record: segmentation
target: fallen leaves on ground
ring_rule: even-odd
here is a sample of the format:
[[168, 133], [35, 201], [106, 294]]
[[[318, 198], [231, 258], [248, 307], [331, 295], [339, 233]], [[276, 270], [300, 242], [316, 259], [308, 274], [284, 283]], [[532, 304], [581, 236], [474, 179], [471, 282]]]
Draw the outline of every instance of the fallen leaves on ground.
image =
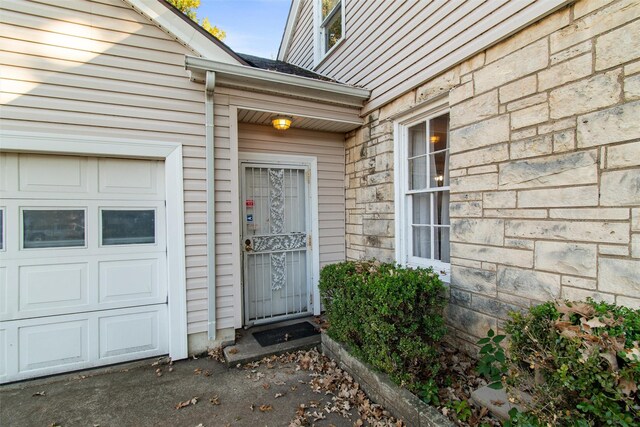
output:
[[272, 411], [273, 409], [272, 405], [268, 405], [264, 404], [260, 406], [259, 409], [261, 412], [265, 412]]
[[176, 405], [176, 409], [181, 409], [188, 406], [197, 404], [199, 398], [198, 397], [194, 397], [190, 399], [179, 403]]
[[217, 395], [213, 395], [209, 400], [211, 404], [216, 405], [220, 405], [219, 396]]
[[45, 396], [46, 395], [45, 391], [38, 391], [40, 392], [36, 392], [32, 394], [32, 398], [33, 397]]

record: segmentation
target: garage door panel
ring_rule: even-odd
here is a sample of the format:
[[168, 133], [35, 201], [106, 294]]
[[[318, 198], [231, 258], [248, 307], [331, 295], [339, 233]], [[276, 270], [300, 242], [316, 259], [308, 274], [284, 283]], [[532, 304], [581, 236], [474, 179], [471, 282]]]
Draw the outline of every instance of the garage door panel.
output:
[[19, 190], [23, 192], [49, 192], [58, 193], [62, 192], [85, 193], [89, 192], [89, 180], [87, 174], [87, 164], [90, 159], [83, 157], [61, 156], [31, 155], [23, 154], [19, 156]]
[[20, 371], [22, 372], [40, 369], [89, 362], [89, 324], [88, 320], [52, 322], [53, 319], [48, 319], [46, 324], [35, 325], [19, 327], [19, 349]]
[[7, 330], [0, 328], [0, 380], [7, 375], [8, 348], [7, 341]]
[[165, 293], [166, 286], [163, 273], [165, 265], [159, 258], [149, 258], [147, 259], [107, 261], [99, 263], [100, 290], [99, 295], [99, 303], [135, 301], [140, 299], [157, 298]]
[[23, 266], [19, 267], [19, 303], [20, 311], [42, 310], [56, 308], [72, 308], [78, 306], [86, 306], [88, 302], [88, 263], [72, 263], [70, 264], [58, 264]]
[[141, 160], [105, 159], [99, 159], [98, 170], [98, 189], [99, 193], [127, 193], [159, 195], [164, 196], [164, 178], [161, 168], [158, 167], [158, 162]]
[[5, 267], [0, 267], [0, 318], [1, 318], [8, 313], [8, 303], [9, 299], [8, 286], [8, 282], [7, 278], [8, 274], [8, 269]]
[[160, 339], [159, 335], [160, 323], [160, 312], [156, 311], [152, 311], [144, 313], [135, 313], [126, 315], [102, 317], [99, 321], [100, 348], [99, 353], [101, 358], [107, 358], [129, 354], [153, 351], [158, 351], [160, 348]]

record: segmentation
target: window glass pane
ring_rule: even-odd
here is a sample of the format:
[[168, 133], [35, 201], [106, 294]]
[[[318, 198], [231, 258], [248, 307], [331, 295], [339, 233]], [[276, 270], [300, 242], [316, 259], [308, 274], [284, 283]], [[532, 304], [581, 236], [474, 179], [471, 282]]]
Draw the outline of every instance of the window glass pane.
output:
[[408, 131], [409, 149], [409, 157], [414, 157], [426, 154], [426, 123], [423, 122], [417, 125], [410, 127]]
[[411, 190], [422, 189], [427, 188], [427, 156], [421, 157], [409, 160], [409, 181]]
[[434, 238], [434, 259], [438, 259], [449, 264], [450, 260], [449, 227], [435, 227]]
[[412, 224], [431, 224], [431, 217], [430, 194], [418, 194], [411, 196], [413, 199], [413, 211]]
[[150, 244], [155, 242], [155, 210], [105, 210], [101, 210], [102, 220], [102, 245]]
[[425, 226], [413, 226], [413, 256], [423, 258], [431, 258], [431, 227]]
[[449, 185], [449, 168], [448, 163], [449, 159], [449, 150], [429, 155], [430, 169], [429, 173], [430, 177], [429, 188], [435, 188]]
[[342, 14], [338, 10], [333, 17], [329, 21], [326, 25], [325, 32], [325, 52], [329, 51], [342, 37]]
[[340, 0], [321, 0], [322, 18], [323, 22], [330, 13], [340, 2]]
[[4, 210], [0, 209], [0, 250], [4, 249]]
[[441, 116], [434, 118], [429, 121], [429, 130], [430, 152], [440, 151], [448, 148], [448, 135], [449, 117], [449, 113]]
[[433, 193], [434, 200], [435, 206], [435, 213], [434, 224], [441, 225], [450, 225], [449, 212], [449, 201], [450, 199], [448, 191], [439, 191]]
[[23, 242], [24, 248], [74, 247], [80, 247], [85, 246], [85, 210], [29, 210], [25, 209], [22, 213], [23, 217]]

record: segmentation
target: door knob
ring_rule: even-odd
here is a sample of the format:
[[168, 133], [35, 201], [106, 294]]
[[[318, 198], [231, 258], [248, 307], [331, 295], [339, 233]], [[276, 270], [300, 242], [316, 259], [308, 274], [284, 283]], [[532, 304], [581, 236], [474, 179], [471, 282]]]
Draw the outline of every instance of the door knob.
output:
[[245, 245], [245, 251], [248, 252], [252, 251], [253, 250], [252, 245], [252, 243], [250, 239], [246, 239], [244, 243]]

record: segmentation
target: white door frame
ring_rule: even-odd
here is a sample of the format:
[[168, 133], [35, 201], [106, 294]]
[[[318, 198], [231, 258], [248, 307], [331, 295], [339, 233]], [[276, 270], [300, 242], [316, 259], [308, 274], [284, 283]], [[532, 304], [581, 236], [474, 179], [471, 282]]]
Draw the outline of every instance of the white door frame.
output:
[[[311, 173], [309, 185], [309, 199], [311, 203], [309, 207], [311, 219], [311, 260], [312, 264], [311, 273], [311, 286], [312, 302], [311, 307], [314, 315], [320, 315], [320, 295], [318, 285], [320, 268], [319, 245], [318, 198], [318, 182], [317, 157], [265, 153], [245, 152], [238, 152], [238, 182], [240, 182], [240, 174], [242, 169], [240, 164], [246, 162], [269, 165], [277, 164], [290, 165], [298, 165], [308, 167]], [[242, 231], [242, 222], [238, 216], [238, 235], [237, 239], [239, 246], [241, 245]], [[238, 284], [237, 292], [241, 295], [244, 289], [244, 277]], [[242, 211], [242, 206], [241, 193], [239, 190], [238, 195], [238, 199], [239, 215]], [[241, 303], [243, 322], [245, 317], [244, 310], [245, 310], [244, 303]], [[243, 254], [240, 251], [240, 266]]]
[[43, 154], [93, 156], [107, 156], [119, 158], [153, 159], [164, 161], [165, 167], [167, 263], [168, 287], [169, 344], [169, 354], [172, 359], [177, 360], [188, 357], [187, 336], [186, 286], [184, 215], [183, 170], [182, 145], [176, 142], [161, 142], [100, 137], [11, 131], [0, 131], [0, 152], [36, 153]]

